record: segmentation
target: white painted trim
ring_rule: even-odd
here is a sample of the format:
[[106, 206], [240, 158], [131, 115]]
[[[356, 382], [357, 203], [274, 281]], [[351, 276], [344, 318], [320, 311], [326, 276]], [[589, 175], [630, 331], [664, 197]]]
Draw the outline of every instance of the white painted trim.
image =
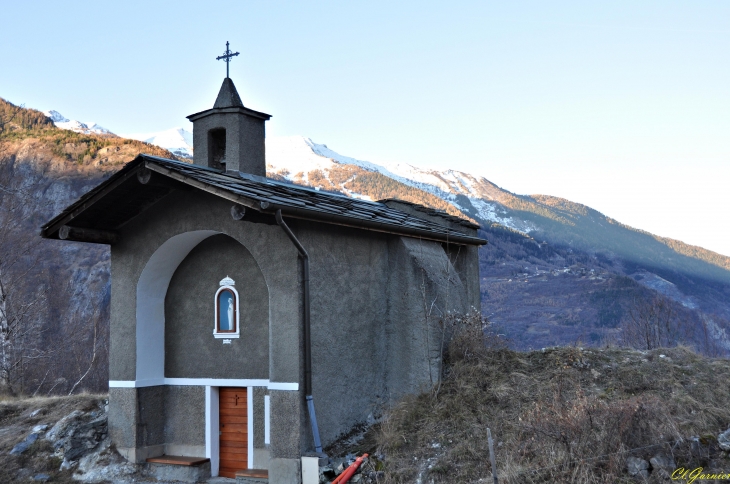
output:
[[219, 395], [217, 387], [210, 386], [206, 386], [205, 392], [206, 400], [205, 416], [206, 424], [206, 457], [210, 458], [211, 468], [211, 476], [214, 477], [218, 475], [219, 469], [220, 448], [219, 437]]
[[269, 387], [269, 380], [263, 379], [224, 379], [202, 378], [165, 378], [165, 384], [175, 386], [202, 386], [207, 385], [219, 387], [248, 387], [250, 386]]
[[[213, 334], [215, 338], [224, 338], [228, 339], [230, 338], [235, 339], [240, 338], [240, 322], [239, 299], [239, 295], [236, 289], [231, 285], [223, 285], [217, 290], [214, 297], [214, 315], [213, 324], [214, 322]], [[224, 290], [230, 290], [235, 295], [235, 310], [236, 318], [235, 324], [236, 332], [217, 332], [217, 320], [219, 308], [218, 305], [218, 295]]]
[[269, 446], [270, 442], [270, 396], [265, 394], [264, 399], [264, 444]]
[[232, 333], [215, 333], [215, 330], [213, 333], [214, 338], [219, 339], [229, 339], [228, 343], [224, 342], [224, 344], [230, 344], [230, 338], [231, 339], [238, 339], [240, 338], [240, 334]]
[[269, 382], [268, 389], [273, 390], [298, 391], [299, 389], [299, 383], [275, 382]]
[[135, 381], [128, 381], [110, 380], [109, 383], [109, 388], [134, 388], [136, 383]]
[[165, 379], [163, 378], [158, 378], [160, 379], [155, 379], [137, 380], [135, 383], [135, 387], [143, 387], [158, 386], [165, 385]]
[[198, 386], [231, 387], [265, 387], [271, 390], [299, 391], [299, 383], [277, 382], [273, 382], [263, 379], [223, 379], [201, 378], [162, 378], [160, 379], [150, 379], [134, 381], [109, 380], [109, 388], [136, 388], [167, 385], [172, 386]]
[[253, 387], [249, 386], [247, 389], [247, 413], [248, 453], [248, 461], [247, 465], [248, 469], [252, 469], [254, 467], [253, 463], [254, 459], [254, 422], [253, 424], [254, 416], [254, 410]]

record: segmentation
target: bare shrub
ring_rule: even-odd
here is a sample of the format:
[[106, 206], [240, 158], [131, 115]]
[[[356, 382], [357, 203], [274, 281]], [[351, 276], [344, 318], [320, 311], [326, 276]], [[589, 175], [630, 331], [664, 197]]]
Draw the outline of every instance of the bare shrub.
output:
[[657, 348], [675, 346], [686, 341], [688, 329], [674, 308], [672, 302], [663, 297], [657, 296], [650, 299], [639, 299], [635, 300], [622, 324], [622, 342], [627, 346], [639, 349], [651, 350]]
[[11, 394], [22, 393], [27, 390], [27, 372], [41, 366], [47, 355], [41, 344], [43, 332], [42, 315], [45, 307], [47, 289], [42, 285], [37, 285], [33, 277], [38, 260], [38, 250], [39, 238], [29, 239], [27, 232], [22, 228], [27, 207], [34, 204], [34, 196], [37, 186], [32, 180], [17, 179], [5, 165], [0, 170], [0, 390]]
[[466, 314], [452, 314], [442, 319], [441, 324], [443, 330], [449, 337], [449, 342], [444, 351], [443, 360], [448, 363], [452, 363], [480, 358], [485, 356], [487, 351], [507, 348], [507, 341], [497, 333], [492, 323], [478, 311], [475, 310]]

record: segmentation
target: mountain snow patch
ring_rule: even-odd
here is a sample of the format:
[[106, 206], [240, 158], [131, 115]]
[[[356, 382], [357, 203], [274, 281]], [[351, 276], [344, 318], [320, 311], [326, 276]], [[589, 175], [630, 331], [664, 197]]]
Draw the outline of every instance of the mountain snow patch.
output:
[[47, 117], [51, 119], [56, 127], [73, 131], [85, 134], [113, 134], [111, 131], [93, 122], [85, 123], [75, 120], [66, 119], [60, 112], [53, 110], [43, 112]]
[[[506, 212], [498, 207], [496, 203], [492, 202], [488, 202], [479, 198], [468, 198], [477, 213], [471, 215], [484, 221], [494, 222], [522, 233], [528, 234], [538, 228], [530, 223], [525, 221], [515, 220], [512, 217], [506, 216]], [[469, 212], [463, 208], [459, 208], [463, 211]]]
[[302, 136], [291, 136], [287, 137], [276, 137], [266, 138], [266, 163], [274, 172], [281, 173], [286, 179], [293, 181], [297, 174], [302, 174], [305, 178], [308, 172], [316, 170], [328, 171], [335, 164], [334, 160], [318, 153], [312, 148], [313, 143], [310, 139]]
[[137, 140], [152, 144], [168, 150], [177, 156], [185, 158], [193, 158], [193, 136], [191, 132], [179, 127], [175, 127], [164, 131], [149, 133], [134, 134], [122, 135], [123, 137]]

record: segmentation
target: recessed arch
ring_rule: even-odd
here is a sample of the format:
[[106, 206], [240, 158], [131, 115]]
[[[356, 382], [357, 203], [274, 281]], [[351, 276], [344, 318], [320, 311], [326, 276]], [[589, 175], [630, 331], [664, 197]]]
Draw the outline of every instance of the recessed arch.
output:
[[[225, 232], [212, 230], [195, 230], [173, 236], [158, 247], [147, 262], [138, 280], [136, 294], [136, 370], [134, 386], [141, 387], [166, 384], [165, 371], [166, 352], [165, 345], [166, 308], [165, 303], [170, 284], [176, 271], [192, 251], [205, 240], [216, 235], [225, 235], [240, 244], [244, 249], [249, 250], [241, 241]], [[254, 256], [253, 261], [261, 275], [263, 284], [266, 289], [266, 300], [270, 300], [269, 283], [258, 261]], [[270, 316], [267, 309], [267, 321]]]
[[207, 238], [220, 233], [212, 230], [199, 230], [182, 233], [172, 237], [163, 243], [150, 258], [144, 268], [137, 283], [136, 306], [136, 381], [140, 384], [164, 384], [165, 347], [165, 298], [171, 278], [179, 265], [195, 246]]

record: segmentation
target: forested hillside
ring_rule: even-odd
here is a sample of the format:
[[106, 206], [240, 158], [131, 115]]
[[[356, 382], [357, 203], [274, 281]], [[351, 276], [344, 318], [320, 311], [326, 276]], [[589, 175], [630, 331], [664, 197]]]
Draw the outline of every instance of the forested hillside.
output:
[[97, 391], [105, 390], [108, 379], [107, 365], [109, 288], [109, 251], [107, 246], [43, 240], [38, 235], [39, 227], [80, 196], [141, 152], [173, 157], [165, 150], [143, 143], [110, 136], [84, 135], [56, 128], [42, 113], [16, 106], [0, 98], [0, 387], [11, 393], [37, 394], [78, 392], [83, 389]]

